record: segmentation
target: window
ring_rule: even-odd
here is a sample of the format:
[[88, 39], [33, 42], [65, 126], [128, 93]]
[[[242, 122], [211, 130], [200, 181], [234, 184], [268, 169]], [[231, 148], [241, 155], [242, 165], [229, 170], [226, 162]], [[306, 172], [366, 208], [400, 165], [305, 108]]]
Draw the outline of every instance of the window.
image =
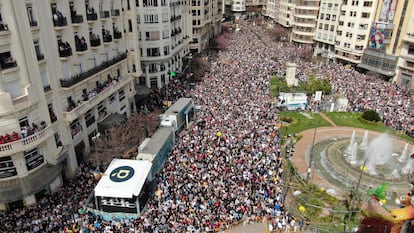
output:
[[109, 103], [111, 104], [115, 102], [116, 100], [114, 95], [113, 93], [110, 97], [109, 95]]
[[57, 131], [54, 135], [55, 142], [57, 147], [58, 147], [62, 146], [62, 144], [59, 133]]
[[6, 156], [4, 157], [0, 157], [0, 179], [3, 178], [5, 178], [15, 176], [17, 175], [17, 171], [14, 165], [12, 158], [10, 156]]
[[37, 22], [34, 17], [33, 13], [33, 9], [31, 5], [26, 5], [26, 8], [27, 12], [30, 25], [32, 27], [38, 26]]
[[149, 32], [145, 32], [146, 37], [146, 41], [155, 41], [160, 39], [160, 35], [159, 31], [153, 31]]
[[101, 114], [102, 113], [106, 114], [106, 108], [103, 101], [99, 103], [97, 109], [98, 109], [98, 113]]
[[150, 64], [149, 65], [149, 73], [153, 73], [158, 72], [157, 65], [158, 64], [152, 63]]
[[118, 95], [119, 101], [121, 101], [125, 99], [126, 98], [125, 95], [124, 90], [122, 89], [118, 91]]
[[366, 7], [371, 7], [373, 4], [373, 2], [371, 1], [364, 1], [363, 6]]
[[40, 44], [39, 40], [35, 40], [34, 42], [34, 46], [36, 54], [37, 60], [39, 61], [44, 59], [44, 55], [42, 53], [40, 48]]
[[29, 171], [43, 164], [45, 160], [44, 159], [43, 155], [42, 155], [39, 153], [37, 148], [34, 149], [30, 151], [25, 151], [24, 154], [25, 159], [27, 168], [28, 170]]
[[358, 6], [359, 5], [359, 1], [352, 1], [352, 4], [350, 5], [354, 6]]
[[330, 20], [330, 14], [327, 14], [325, 18], [326, 20]]
[[370, 13], [366, 12], [365, 12], [363, 13], [362, 14], [362, 18], [369, 18], [370, 17]]
[[92, 125], [95, 121], [95, 117], [93, 111], [94, 110], [90, 110], [85, 114], [85, 118], [86, 126], [88, 127]]
[[164, 12], [163, 14], [162, 12], [162, 22], [164, 23], [168, 23], [169, 21], [169, 19], [168, 12]]
[[162, 33], [163, 35], [162, 34], [163, 37], [161, 38], [165, 39], [169, 38], [170, 34], [168, 29], [164, 29]]
[[157, 7], [158, 5], [158, 0], [143, 0], [143, 7], [147, 7], [152, 6]]
[[320, 15], [320, 19], [324, 19], [324, 13], [321, 13]]
[[53, 104], [51, 103], [48, 104], [48, 109], [50, 117], [52, 123], [56, 121], [57, 119], [57, 117], [54, 112], [53, 108]]
[[322, 29], [323, 25], [322, 23], [319, 23], [319, 29]]
[[164, 55], [165, 56], [170, 54], [170, 49], [168, 45], [166, 47], [165, 45], [163, 49]]
[[332, 21], [336, 21], [336, 16], [337, 15], [333, 14], [331, 19]]
[[158, 23], [158, 15], [156, 14], [151, 14], [147, 15], [144, 15], [144, 23]]
[[149, 57], [160, 56], [160, 53], [159, 48], [147, 48], [147, 56]]
[[76, 137], [77, 136], [82, 134], [82, 126], [80, 122], [78, 121], [80, 120], [76, 120], [70, 125], [71, 131], [72, 139]]
[[331, 25], [330, 27], [330, 31], [333, 32], [335, 27], [333, 26], [335, 25]]
[[414, 45], [410, 44], [412, 45], [409, 45], [408, 50], [408, 54], [410, 55], [414, 55]]
[[329, 29], [329, 25], [327, 24], [324, 25], [324, 30], [328, 30]]

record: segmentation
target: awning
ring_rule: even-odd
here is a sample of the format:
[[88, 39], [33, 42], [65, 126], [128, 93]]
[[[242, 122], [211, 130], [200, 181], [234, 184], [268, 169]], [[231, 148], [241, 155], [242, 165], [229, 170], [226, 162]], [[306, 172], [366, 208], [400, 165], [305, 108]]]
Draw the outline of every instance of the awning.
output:
[[109, 197], [122, 198], [131, 198], [139, 195], [144, 184], [151, 169], [152, 164], [148, 161], [121, 159], [114, 159], [111, 163], [106, 171], [104, 176], [102, 176], [94, 190], [95, 192], [95, 196]]
[[357, 67], [361, 68], [371, 71], [381, 74], [385, 76], [392, 77], [396, 75], [394, 71], [383, 70], [376, 67], [372, 66], [362, 63], [357, 65], [359, 66]]
[[25, 177], [6, 180], [0, 180], [0, 203], [8, 203], [22, 199], [26, 196], [31, 195], [43, 190], [43, 189], [48, 188], [49, 184], [53, 181], [59, 176], [62, 171], [62, 164], [55, 165], [47, 164], [30, 173]]

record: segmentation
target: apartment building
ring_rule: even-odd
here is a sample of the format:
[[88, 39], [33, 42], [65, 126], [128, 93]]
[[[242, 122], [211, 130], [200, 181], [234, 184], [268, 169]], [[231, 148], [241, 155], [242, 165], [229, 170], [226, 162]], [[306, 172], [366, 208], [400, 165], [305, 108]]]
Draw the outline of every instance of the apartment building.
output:
[[229, 16], [240, 17], [246, 14], [246, 0], [225, 0], [225, 15]]
[[296, 0], [295, 3], [293, 19], [293, 24], [291, 36], [291, 41], [301, 44], [313, 44], [313, 41], [315, 33], [316, 21], [318, 16], [319, 6], [319, 0]]
[[402, 25], [401, 30], [399, 30], [399, 35], [400, 41], [397, 47], [397, 52], [399, 55], [396, 72], [395, 80], [398, 85], [406, 87], [414, 91], [414, 2], [409, 0], [404, 0], [401, 6], [400, 24]]
[[179, 73], [183, 65], [183, 59], [189, 52], [189, 46], [191, 35], [190, 15], [188, 13], [189, 7], [186, 1], [173, 0], [169, 1], [165, 0], [135, 0], [136, 23], [138, 28], [139, 48], [140, 52], [142, 76], [138, 79], [140, 84], [144, 84], [152, 88], [161, 88], [173, 78], [169, 76], [172, 71]]
[[80, 163], [89, 159], [87, 154], [91, 150], [92, 138], [96, 138], [98, 125], [114, 114], [130, 115], [134, 108], [134, 79], [142, 75], [139, 69], [132, 70], [139, 62], [138, 43], [135, 22], [135, 12], [126, 0], [0, 0], [0, 153], [0, 209], [33, 204], [39, 197], [39, 192], [56, 190], [62, 183], [64, 179], [73, 176]]
[[190, 5], [191, 13], [190, 17], [191, 19], [192, 40], [190, 43], [190, 51], [194, 54], [200, 52], [208, 47], [209, 41], [221, 32], [221, 21], [223, 17], [224, 7], [223, 0], [191, 0], [191, 7]]
[[336, 61], [355, 66], [361, 63], [364, 50], [368, 44], [369, 36], [371, 28], [371, 24], [374, 20], [378, 1], [370, 0], [343, 0], [342, 2], [335, 42], [335, 57]]
[[268, 0], [264, 3], [266, 4], [263, 6], [262, 14], [266, 17], [266, 19], [270, 20], [269, 22], [273, 23], [278, 21], [278, 18], [280, 6], [280, 0]]
[[401, 13], [407, 9], [402, 6], [405, 5], [404, 1], [398, 1], [395, 0], [391, 1], [379, 1], [376, 12], [375, 18], [370, 27], [370, 32], [368, 35], [368, 43], [363, 53], [362, 61], [357, 67], [368, 72], [374, 72], [382, 76], [386, 79], [390, 79], [395, 76], [395, 72], [399, 54], [398, 44], [400, 43], [401, 31], [404, 21]]
[[340, 6], [343, 0], [321, 0], [320, 5], [319, 15], [317, 21], [315, 36], [314, 41], [314, 55], [323, 57], [330, 60], [333, 60], [335, 52], [335, 41], [336, 31], [338, 23], [340, 12]]

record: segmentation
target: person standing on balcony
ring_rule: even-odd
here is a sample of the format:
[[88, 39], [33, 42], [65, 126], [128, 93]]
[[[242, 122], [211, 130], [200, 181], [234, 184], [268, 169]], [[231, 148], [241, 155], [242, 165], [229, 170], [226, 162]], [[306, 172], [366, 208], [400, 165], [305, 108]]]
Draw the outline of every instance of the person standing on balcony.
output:
[[25, 125], [25, 126], [22, 127], [21, 130], [22, 137], [25, 138], [28, 136], [29, 127]]

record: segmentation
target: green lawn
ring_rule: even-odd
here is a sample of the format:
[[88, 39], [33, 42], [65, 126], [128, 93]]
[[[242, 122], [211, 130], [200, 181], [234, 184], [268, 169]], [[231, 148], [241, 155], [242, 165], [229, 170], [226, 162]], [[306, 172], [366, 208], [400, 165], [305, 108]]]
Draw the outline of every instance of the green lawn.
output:
[[286, 111], [284, 112], [279, 112], [278, 114], [281, 119], [286, 118], [284, 117], [289, 117], [293, 118], [297, 120], [297, 124], [291, 124], [286, 127], [282, 127], [281, 131], [283, 136], [290, 134], [299, 133], [308, 129], [319, 127], [330, 126], [330, 124], [321, 117], [318, 113], [314, 114], [308, 112]]
[[414, 142], [414, 139], [409, 137], [394, 130], [381, 123], [373, 124], [365, 123], [361, 121], [358, 119], [362, 114], [363, 113], [347, 112], [327, 112], [329, 113], [325, 113], [336, 125], [341, 126], [353, 127], [382, 132], [386, 132], [391, 135], [395, 135], [405, 140], [409, 141]]

